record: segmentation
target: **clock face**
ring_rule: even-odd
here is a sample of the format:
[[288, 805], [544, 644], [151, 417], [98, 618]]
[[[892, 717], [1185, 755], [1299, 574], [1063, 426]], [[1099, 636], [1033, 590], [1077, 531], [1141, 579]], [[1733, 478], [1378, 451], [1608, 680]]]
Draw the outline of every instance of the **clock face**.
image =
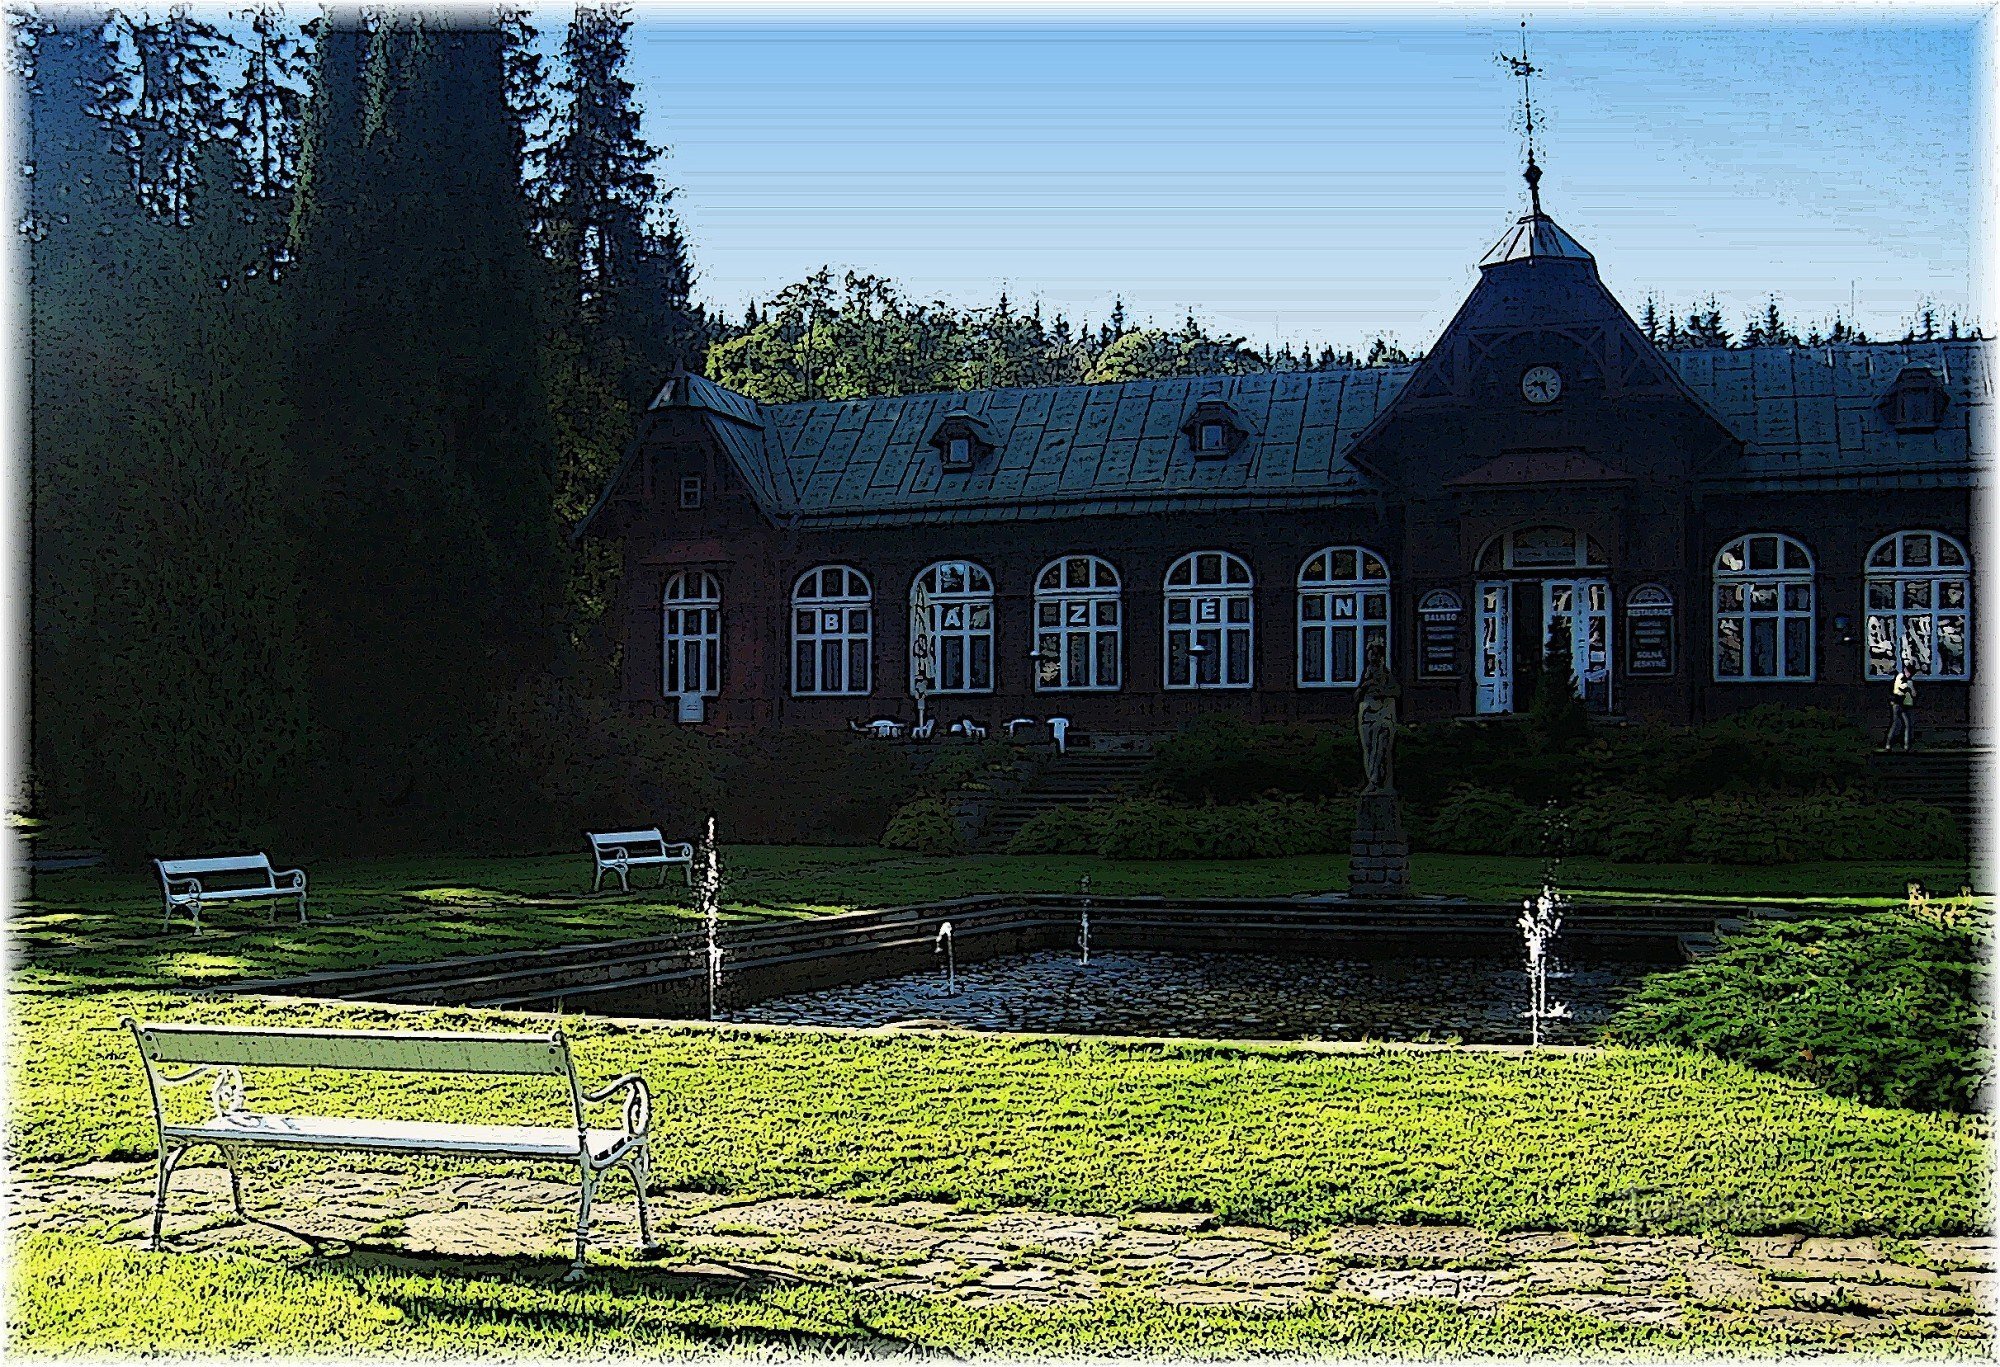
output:
[[1523, 374], [1521, 384], [1523, 396], [1531, 403], [1544, 404], [1554, 401], [1561, 393], [1562, 382], [1560, 374], [1553, 366], [1538, 365], [1530, 368]]

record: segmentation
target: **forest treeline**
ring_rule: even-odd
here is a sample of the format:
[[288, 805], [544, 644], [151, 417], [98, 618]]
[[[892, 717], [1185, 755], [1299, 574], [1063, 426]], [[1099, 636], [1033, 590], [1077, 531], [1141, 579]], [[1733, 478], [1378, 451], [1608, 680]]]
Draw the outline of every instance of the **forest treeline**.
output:
[[[212, 23], [183, 5], [161, 14], [68, 8], [10, 14], [11, 66], [26, 114], [23, 161], [31, 559], [29, 809], [70, 839], [154, 852], [286, 843], [289, 849], [504, 843], [572, 830], [582, 811], [632, 808], [661, 777], [631, 723], [610, 721], [611, 646], [602, 622], [617, 549], [567, 538], [619, 458], [643, 404], [669, 369], [692, 367], [763, 400], [1403, 363], [1413, 358], [1385, 335], [1363, 348], [1254, 348], [1188, 318], [1177, 327], [1133, 323], [1120, 304], [1093, 326], [1006, 299], [981, 309], [913, 301], [887, 279], [822, 269], [728, 320], [694, 302], [695, 269], [627, 72], [632, 22], [620, 7], [585, 7], [545, 39], [520, 11], [333, 9], [304, 25], [263, 4]], [[1649, 303], [1645, 324], [1666, 345], [1730, 344], [1713, 304], [1676, 319]], [[1774, 304], [1735, 341], [1791, 338]]]

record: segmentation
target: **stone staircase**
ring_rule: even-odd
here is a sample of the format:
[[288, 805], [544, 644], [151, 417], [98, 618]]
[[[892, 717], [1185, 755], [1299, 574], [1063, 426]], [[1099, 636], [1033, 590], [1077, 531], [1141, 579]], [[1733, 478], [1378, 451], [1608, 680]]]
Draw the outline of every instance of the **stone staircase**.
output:
[[1990, 762], [1992, 752], [1983, 748], [1954, 746], [1874, 753], [1870, 758], [1870, 779], [1879, 790], [1905, 800], [1933, 803], [1951, 812], [1971, 840], [1978, 836], [1983, 818], [1980, 801], [1984, 767]]
[[1089, 806], [1132, 792], [1151, 758], [1143, 751], [1072, 749], [1069, 753], [1053, 757], [1024, 788], [998, 801], [985, 821], [977, 843], [980, 849], [1003, 851], [1015, 833], [1031, 818], [1049, 810]]

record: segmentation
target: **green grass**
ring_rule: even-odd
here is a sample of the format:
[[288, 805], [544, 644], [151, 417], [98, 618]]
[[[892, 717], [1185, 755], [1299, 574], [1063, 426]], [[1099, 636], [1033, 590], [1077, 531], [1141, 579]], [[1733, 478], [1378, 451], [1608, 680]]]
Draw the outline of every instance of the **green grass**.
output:
[[[1663, 1049], [1527, 1054], [1053, 1041], [971, 1036], [843, 1035], [619, 1026], [568, 1019], [587, 1080], [638, 1070], [654, 1088], [658, 1184], [741, 1195], [793, 1194], [1105, 1213], [1183, 1208], [1305, 1232], [1348, 1221], [1461, 1222], [1499, 1229], [1927, 1234], [1982, 1228], [1993, 1216], [1982, 1122], [1864, 1106], [1708, 1057]], [[33, 1352], [263, 1350], [439, 1354], [1033, 1352], [1166, 1354], [1764, 1351], [1811, 1342], [1766, 1328], [1615, 1329], [1578, 1316], [1507, 1309], [1494, 1318], [1436, 1305], [1330, 1304], [1295, 1310], [1169, 1306], [1119, 1293], [1086, 1307], [972, 1309], [831, 1287], [761, 1285], [734, 1292], [641, 1267], [611, 1270], [581, 1290], [548, 1285], [560, 1264], [356, 1258], [284, 1266], [217, 1255], [156, 1257], [68, 1235], [37, 1235], [15, 1257], [13, 1345]], [[248, 1001], [187, 991], [222, 979], [644, 934], [687, 915], [683, 894], [579, 894], [582, 861], [569, 855], [505, 860], [375, 860], [314, 867], [316, 925], [266, 928], [257, 914], [223, 911], [218, 934], [158, 933], [156, 892], [138, 876], [86, 873], [42, 877], [14, 923], [18, 962], [11, 999], [9, 1161], [26, 1170], [152, 1153], [153, 1134], [132, 1042], [116, 1018], [502, 1029], [545, 1024], [548, 1017]], [[732, 915], [803, 915], [982, 891], [1071, 890], [1085, 871], [1101, 893], [1282, 893], [1339, 886], [1342, 860], [1136, 866], [1082, 858], [922, 858], [843, 848], [729, 850]], [[559, 1120], [558, 1097], [530, 1086], [268, 1073], [251, 1084], [268, 1104], [435, 1118]], [[1659, 890], [1734, 899], [1837, 895], [1857, 905], [1896, 898], [1912, 869], [1666, 870], [1574, 862], [1564, 883], [1599, 895]], [[1534, 860], [1419, 859], [1420, 889], [1512, 898], [1533, 883]], [[1869, 1339], [1871, 1346], [1956, 1351], [1933, 1340]]]
[[[341, 860], [313, 866], [309, 926], [266, 928], [266, 912], [251, 904], [212, 911], [204, 938], [195, 941], [182, 921], [170, 935], [159, 933], [159, 889], [151, 873], [80, 871], [38, 876], [11, 927], [21, 962], [37, 983], [185, 983], [268, 976], [646, 935], [689, 915], [688, 896], [676, 877], [665, 889], [589, 894], [587, 857], [566, 854], [510, 858]], [[731, 847], [725, 850], [726, 904], [732, 916], [796, 916], [941, 899], [976, 892], [1074, 892], [1085, 874], [1100, 895], [1235, 896], [1281, 895], [1345, 888], [1344, 855], [1246, 861], [1123, 862], [1084, 856], [917, 856], [864, 847]], [[1579, 900], [1611, 901], [1651, 896], [1736, 902], [1812, 901], [1851, 907], [1899, 903], [1910, 881], [1952, 891], [1971, 878], [1957, 866], [1844, 864], [1752, 868], [1703, 865], [1620, 865], [1601, 860], [1571, 860], [1560, 871], [1564, 889]], [[1412, 859], [1415, 892], [1512, 901], [1539, 885], [1540, 861], [1524, 858], [1419, 854]]]

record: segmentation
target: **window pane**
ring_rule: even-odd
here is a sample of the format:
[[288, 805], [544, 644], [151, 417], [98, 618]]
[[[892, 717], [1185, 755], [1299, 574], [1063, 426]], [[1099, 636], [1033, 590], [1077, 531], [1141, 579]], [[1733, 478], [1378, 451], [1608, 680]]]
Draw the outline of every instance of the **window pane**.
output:
[[1743, 586], [1738, 584], [1719, 584], [1716, 590], [1716, 604], [1718, 611], [1730, 611], [1739, 612], [1743, 610], [1744, 600]]
[[1337, 550], [1333, 556], [1333, 577], [1342, 580], [1352, 580], [1358, 578], [1357, 554], [1352, 550]]
[[1954, 616], [1940, 616], [1936, 623], [1937, 672], [1944, 677], [1965, 677], [1967, 673], [1965, 640], [1966, 618]]
[[1228, 634], [1228, 646], [1227, 650], [1229, 670], [1228, 681], [1233, 684], [1248, 683], [1250, 651], [1249, 633], [1232, 629]]
[[1749, 640], [1749, 671], [1752, 677], [1773, 678], [1778, 676], [1777, 625], [1775, 619], [1753, 618], [1748, 622]]
[[1742, 620], [1738, 618], [1724, 618], [1717, 621], [1717, 673], [1724, 677], [1741, 677], [1744, 672], [1744, 660], [1742, 644]]
[[1388, 600], [1386, 595], [1378, 594], [1369, 594], [1363, 600], [1364, 615], [1370, 620], [1375, 621], [1387, 620], [1388, 615]]
[[1894, 675], [1896, 663], [1895, 644], [1895, 620], [1893, 616], [1872, 614], [1867, 618], [1867, 672], [1874, 677], [1888, 677]]
[[1189, 634], [1183, 630], [1168, 632], [1168, 647], [1167, 681], [1170, 686], [1185, 686], [1189, 681]]
[[1889, 609], [1895, 607], [1895, 580], [1869, 580], [1866, 587], [1868, 607], [1874, 609]]
[[970, 687], [977, 689], [989, 689], [992, 685], [992, 641], [989, 635], [979, 635], [971, 638], [971, 662]]
[[849, 640], [848, 645], [847, 673], [839, 686], [845, 691], [855, 693], [867, 693], [871, 685], [871, 672], [869, 654], [869, 642], [865, 640]]
[[1089, 685], [1088, 668], [1090, 657], [1088, 651], [1089, 636], [1082, 634], [1073, 634], [1067, 638], [1066, 664], [1067, 670], [1064, 682], [1071, 687], [1084, 687]]
[[1203, 630], [1196, 633], [1197, 643], [1201, 648], [1198, 656], [1197, 677], [1202, 684], [1213, 685], [1220, 680], [1222, 646], [1221, 633], [1214, 630]]
[[1771, 584], [1753, 584], [1749, 586], [1750, 600], [1750, 609], [1754, 612], [1776, 612], [1778, 604], [1778, 586]]
[[1942, 581], [1938, 586], [1938, 606], [1950, 608], [1961, 608], [1965, 606], [1967, 582], [1960, 580]]
[[1786, 677], [1801, 678], [1809, 676], [1812, 671], [1811, 632], [1812, 626], [1810, 618], [1787, 618], [1785, 622], [1785, 651], [1784, 672]]
[[1119, 603], [1114, 599], [1099, 599], [1095, 605], [1095, 622], [1100, 627], [1115, 627], [1118, 623], [1118, 615]]
[[1767, 536], [1750, 538], [1748, 548], [1748, 566], [1751, 571], [1778, 569], [1778, 543], [1776, 538]]
[[1100, 633], [1095, 636], [1096, 648], [1096, 673], [1094, 682], [1100, 686], [1113, 687], [1119, 683], [1118, 654], [1118, 637], [1111, 633]]
[[1812, 593], [1810, 584], [1787, 584], [1784, 591], [1785, 607], [1788, 612], [1806, 613], [1811, 611], [1812, 601]]
[[1332, 635], [1332, 653], [1331, 676], [1336, 682], [1358, 682], [1359, 674], [1356, 655], [1357, 642], [1355, 629], [1348, 628], [1335, 631]]
[[1738, 572], [1743, 570], [1745, 562], [1742, 551], [1743, 543], [1739, 541], [1726, 546], [1719, 556], [1719, 568], [1725, 572]]
[[1228, 620], [1233, 623], [1247, 623], [1250, 619], [1250, 599], [1243, 597], [1234, 597], [1228, 600]]
[[1301, 617], [1303, 621], [1314, 622], [1323, 621], [1326, 615], [1327, 597], [1320, 594], [1303, 595], [1300, 603]]
[[1929, 581], [1903, 581], [1902, 606], [1906, 608], [1927, 608], [1931, 606], [1931, 594], [1932, 586]]
[[1955, 543], [1940, 539], [1937, 543], [1937, 563], [1942, 566], [1958, 567], [1965, 564], [1965, 556]]
[[1932, 618], [1926, 614], [1904, 618], [1903, 658], [1911, 665], [1913, 673], [1924, 675], [1932, 672], [1931, 647]]
[[1913, 534], [1902, 537], [1902, 549], [1903, 565], [1911, 567], [1928, 567], [1931, 563], [1931, 538], [1925, 534]]
[[1170, 624], [1187, 624], [1190, 620], [1191, 600], [1182, 597], [1168, 599], [1167, 606], [1167, 619]]
[[1331, 601], [1333, 619], [1339, 621], [1351, 621], [1355, 618], [1358, 604], [1356, 598], [1352, 593], [1335, 596]]
[[1307, 628], [1301, 632], [1300, 659], [1301, 682], [1307, 684], [1321, 684], [1327, 681], [1326, 663], [1327, 635], [1326, 628], [1317, 626]]

